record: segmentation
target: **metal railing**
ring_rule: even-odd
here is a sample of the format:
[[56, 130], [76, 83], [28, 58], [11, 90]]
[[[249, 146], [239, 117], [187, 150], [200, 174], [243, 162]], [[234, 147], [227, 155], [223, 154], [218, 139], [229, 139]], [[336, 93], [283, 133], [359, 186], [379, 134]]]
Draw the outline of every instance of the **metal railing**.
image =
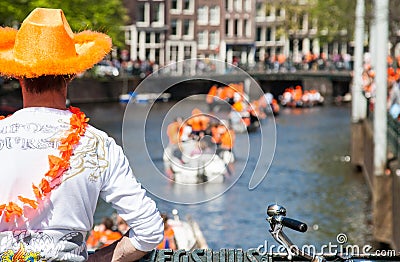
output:
[[[390, 113], [388, 113], [387, 116], [387, 148], [389, 157], [388, 161], [395, 159], [396, 159], [400, 160], [400, 122], [398, 119], [394, 119]], [[374, 115], [373, 106], [370, 102], [368, 98], [367, 100], [367, 119], [373, 126], [374, 119]]]
[[400, 122], [396, 119], [394, 119], [389, 113], [387, 116], [387, 134], [388, 152], [391, 153], [391, 158], [395, 158], [400, 159]]

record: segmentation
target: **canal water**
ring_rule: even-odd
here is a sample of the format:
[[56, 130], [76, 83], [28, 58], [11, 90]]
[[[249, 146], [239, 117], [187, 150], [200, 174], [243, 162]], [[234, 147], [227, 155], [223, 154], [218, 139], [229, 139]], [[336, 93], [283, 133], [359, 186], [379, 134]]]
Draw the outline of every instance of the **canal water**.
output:
[[[271, 135], [270, 128], [275, 122], [268, 118], [262, 122], [263, 133], [237, 134], [234, 152], [238, 160], [231, 169], [231, 173], [224, 190], [216, 189], [209, 184], [189, 191], [175, 186], [155, 174], [158, 169], [162, 174], [162, 144], [165, 140], [164, 130], [169, 121], [177, 114], [188, 115], [193, 107], [198, 107], [206, 111], [204, 101], [194, 100], [175, 110], [173, 102], [155, 104], [149, 112], [147, 105], [124, 105], [117, 103], [91, 104], [78, 105], [91, 119], [91, 124], [109, 133], [120, 145], [124, 144], [124, 149], [139, 180], [149, 189], [161, 212], [169, 212], [176, 208], [183, 219], [188, 215], [198, 222], [210, 248], [241, 248], [245, 249], [270, 246], [276, 244], [269, 234], [266, 218], [266, 208], [269, 204], [277, 203], [286, 207], [288, 216], [307, 223], [310, 229], [305, 233], [286, 231], [297, 245], [314, 245], [318, 247], [331, 244], [344, 244], [343, 238], [338, 242], [337, 236], [346, 237], [346, 244], [362, 245], [371, 244], [372, 239], [370, 197], [367, 185], [361, 173], [355, 172], [350, 162], [350, 105], [336, 106], [332, 105], [303, 109], [282, 109], [280, 115], [275, 118], [276, 133]], [[249, 145], [260, 145], [260, 139], [265, 142], [261, 145], [271, 148], [277, 144], [271, 159], [261, 159], [258, 168], [269, 172], [256, 188], [249, 190], [249, 182], [255, 166], [248, 162], [258, 162], [252, 158], [257, 155], [248, 151], [260, 149], [255, 147], [249, 149]], [[99, 202], [94, 221], [99, 222], [103, 216], [110, 215], [113, 211], [107, 203]], [[143, 136], [147, 147], [143, 148]], [[201, 198], [209, 201], [197, 201]], [[176, 113], [168, 115], [172, 110]], [[145, 115], [146, 122], [142, 122]]]

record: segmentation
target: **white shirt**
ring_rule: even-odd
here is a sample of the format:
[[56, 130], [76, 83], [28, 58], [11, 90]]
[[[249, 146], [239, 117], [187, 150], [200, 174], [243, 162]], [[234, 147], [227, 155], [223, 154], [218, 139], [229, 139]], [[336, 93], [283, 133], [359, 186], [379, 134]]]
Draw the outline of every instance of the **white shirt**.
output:
[[[4, 252], [17, 252], [23, 244], [26, 251], [38, 252], [42, 261], [54, 259], [61, 261], [84, 261], [87, 257], [85, 241], [86, 235], [93, 225], [93, 217], [99, 196], [112, 205], [120, 215], [131, 227], [130, 238], [134, 246], [139, 250], [146, 251], [153, 249], [163, 238], [163, 224], [154, 201], [147, 197], [144, 190], [135, 178], [121, 147], [105, 133], [89, 125], [83, 138], [82, 137], [70, 160], [70, 169], [64, 173], [63, 178], [64, 182], [56, 189], [52, 191], [49, 198], [37, 209], [23, 214], [28, 218], [18, 218], [15, 223], [5, 222], [4, 215], [0, 217], [0, 255]], [[21, 109], [9, 117], [0, 121], [0, 196], [0, 205], [12, 201], [21, 204], [18, 200], [18, 194], [35, 200], [32, 184], [39, 185], [40, 181], [49, 169], [48, 155], [59, 156], [58, 148], [60, 137], [65, 137], [63, 132], [69, 129], [69, 120], [72, 114], [67, 110], [60, 110], [39, 107]]]

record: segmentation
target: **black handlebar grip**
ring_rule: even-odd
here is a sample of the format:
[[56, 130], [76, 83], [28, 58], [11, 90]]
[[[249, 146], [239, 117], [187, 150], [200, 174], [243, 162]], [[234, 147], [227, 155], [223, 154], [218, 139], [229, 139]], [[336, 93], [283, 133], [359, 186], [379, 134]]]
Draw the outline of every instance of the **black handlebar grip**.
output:
[[282, 225], [297, 231], [302, 232], [306, 232], [307, 230], [307, 224], [304, 223], [300, 221], [293, 219], [285, 217], [282, 217], [281, 220]]

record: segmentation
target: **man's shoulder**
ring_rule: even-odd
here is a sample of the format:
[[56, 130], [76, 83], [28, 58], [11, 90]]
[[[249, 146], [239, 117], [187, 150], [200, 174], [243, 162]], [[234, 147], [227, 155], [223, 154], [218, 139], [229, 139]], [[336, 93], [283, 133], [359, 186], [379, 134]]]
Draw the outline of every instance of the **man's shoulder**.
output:
[[115, 142], [114, 138], [113, 138], [106, 132], [89, 124], [87, 127], [85, 135], [86, 136], [91, 139], [96, 138], [94, 139], [101, 140], [107, 145], [108, 145]]

